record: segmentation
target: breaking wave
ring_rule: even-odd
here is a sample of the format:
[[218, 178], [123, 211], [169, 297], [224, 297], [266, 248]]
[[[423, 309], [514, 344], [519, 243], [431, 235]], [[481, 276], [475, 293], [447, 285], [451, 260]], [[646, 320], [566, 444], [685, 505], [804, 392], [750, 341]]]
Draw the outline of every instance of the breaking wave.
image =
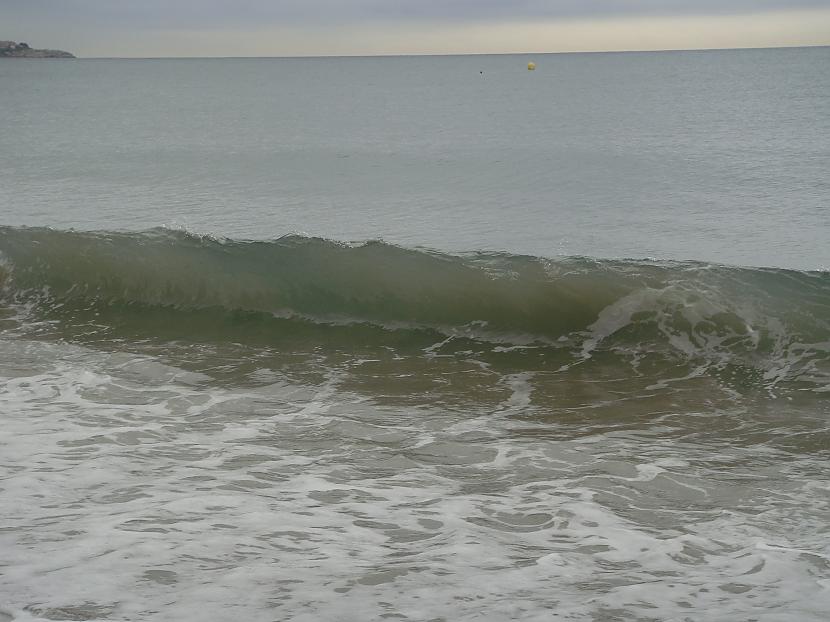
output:
[[49, 229], [0, 227], [0, 280], [3, 306], [26, 306], [34, 316], [67, 323], [92, 324], [113, 335], [129, 323], [133, 331], [158, 332], [168, 337], [220, 338], [226, 322], [249, 331], [248, 338], [268, 340], [275, 332], [300, 338], [323, 331], [381, 345], [398, 333], [427, 332], [485, 342], [571, 349], [575, 357], [590, 358], [600, 350], [640, 355], [660, 353], [718, 363], [740, 360], [761, 370], [767, 379], [794, 378], [823, 386], [827, 384], [830, 353], [830, 273], [764, 268], [742, 268], [700, 263], [576, 258], [551, 259], [496, 252], [480, 252], [457, 256], [425, 250], [406, 249], [375, 241], [355, 245], [293, 235], [270, 241], [217, 239], [161, 228], [139, 233], [58, 231]]

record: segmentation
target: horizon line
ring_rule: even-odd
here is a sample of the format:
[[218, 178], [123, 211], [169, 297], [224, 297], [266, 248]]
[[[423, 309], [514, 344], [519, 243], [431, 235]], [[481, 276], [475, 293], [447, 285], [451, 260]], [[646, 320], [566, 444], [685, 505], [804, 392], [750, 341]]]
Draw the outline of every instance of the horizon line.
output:
[[637, 54], [683, 52], [705, 52], [730, 51], [805, 49], [830, 48], [829, 44], [801, 45], [755, 46], [697, 48], [633, 49], [599, 50], [531, 51], [501, 52], [434, 53], [429, 52], [400, 54], [387, 53], [371, 54], [344, 54], [340, 55], [326, 54], [277, 55], [273, 56], [77, 56], [73, 59], [57, 59], [60, 60], [186, 60], [273, 59], [277, 60], [353, 58], [357, 59], [380, 58], [456, 57], [477, 56], [520, 56], [535, 55], [540, 56], [590, 54]]

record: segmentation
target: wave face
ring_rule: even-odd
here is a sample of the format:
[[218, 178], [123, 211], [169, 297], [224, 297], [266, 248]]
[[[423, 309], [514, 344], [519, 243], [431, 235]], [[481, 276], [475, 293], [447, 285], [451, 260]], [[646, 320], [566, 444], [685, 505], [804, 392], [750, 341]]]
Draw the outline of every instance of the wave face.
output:
[[401, 248], [378, 242], [352, 245], [294, 235], [270, 241], [240, 241], [205, 237], [161, 228], [140, 233], [66, 232], [45, 229], [4, 227], [0, 229], [0, 277], [4, 306], [25, 306], [33, 316], [69, 325], [94, 326], [111, 338], [184, 338], [219, 341], [223, 338], [267, 343], [283, 338], [354, 341], [379, 346], [408, 335], [438, 335], [482, 343], [564, 349], [579, 361], [606, 351], [636, 357], [659, 355], [722, 365], [738, 362], [758, 369], [766, 381], [795, 380], [826, 389], [830, 354], [830, 273], [684, 263], [578, 258], [551, 259], [487, 252], [458, 256]]

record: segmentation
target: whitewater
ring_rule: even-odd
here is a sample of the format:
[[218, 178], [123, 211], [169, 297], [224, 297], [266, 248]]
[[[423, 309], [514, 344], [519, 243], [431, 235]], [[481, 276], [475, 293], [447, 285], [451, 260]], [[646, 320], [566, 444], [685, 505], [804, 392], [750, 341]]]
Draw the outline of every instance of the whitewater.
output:
[[654, 619], [651, 612], [683, 607], [726, 618], [759, 608], [755, 619], [820, 619], [827, 606], [827, 393], [830, 389], [830, 279], [827, 273], [672, 263], [539, 258], [484, 253], [463, 257], [370, 243], [357, 246], [295, 236], [272, 241], [218, 240], [176, 231], [77, 233], [2, 227], [4, 456], [11, 470], [5, 482], [8, 562], [1, 583], [13, 598], [5, 611], [18, 618], [85, 619], [176, 617], [271, 619], [370, 619], [388, 612], [414, 619], [481, 618], [549, 619], [550, 610], [567, 617]]

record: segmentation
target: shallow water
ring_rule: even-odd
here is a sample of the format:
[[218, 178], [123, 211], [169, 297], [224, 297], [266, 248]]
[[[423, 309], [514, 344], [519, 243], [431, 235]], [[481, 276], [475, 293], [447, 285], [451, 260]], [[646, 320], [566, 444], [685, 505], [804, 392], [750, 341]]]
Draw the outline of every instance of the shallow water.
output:
[[[704, 377], [667, 386], [636, 391], [626, 378], [604, 377], [602, 367], [575, 378], [522, 374], [500, 376], [479, 368], [456, 372], [460, 394], [440, 399], [418, 391], [422, 377], [392, 383], [388, 369], [369, 371], [361, 361], [319, 369], [319, 381], [289, 382], [273, 368], [259, 367], [231, 382], [160, 363], [157, 357], [95, 351], [80, 347], [20, 339], [3, 345], [16, 362], [3, 368], [5, 496], [3, 547], [6, 610], [25, 619], [117, 619], [364, 619], [389, 615], [403, 619], [548, 619], [552, 613], [576, 619], [711, 619], [820, 620], [828, 606], [827, 514], [828, 510], [826, 399], [738, 399]], [[387, 393], [366, 396], [373, 383]]]

